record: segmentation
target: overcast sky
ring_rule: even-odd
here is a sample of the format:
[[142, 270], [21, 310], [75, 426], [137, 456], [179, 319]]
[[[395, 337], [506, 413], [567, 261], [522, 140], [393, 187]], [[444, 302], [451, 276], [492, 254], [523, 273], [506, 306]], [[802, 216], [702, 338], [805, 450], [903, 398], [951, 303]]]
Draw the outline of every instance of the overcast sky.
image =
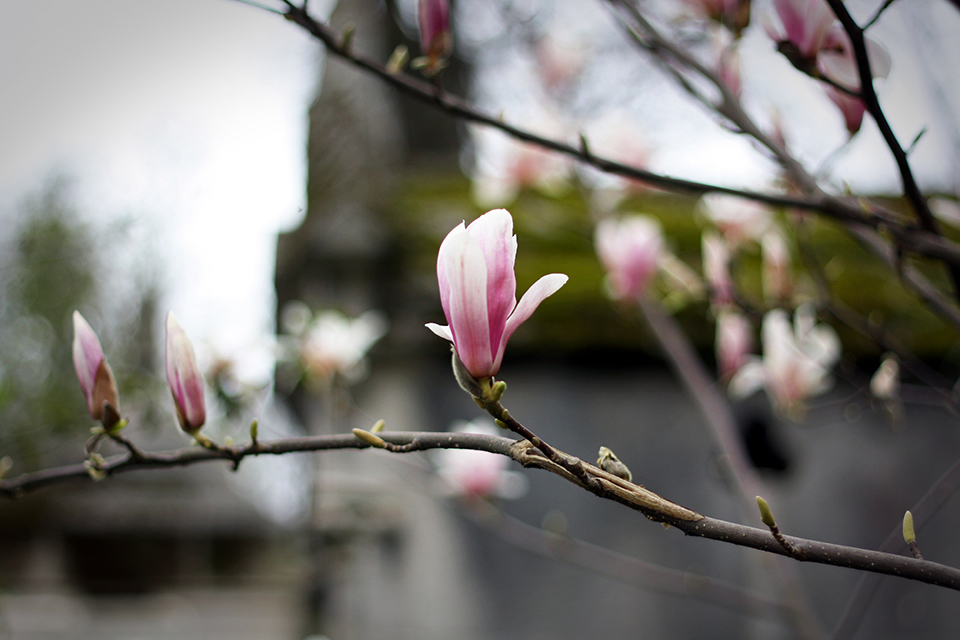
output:
[[[100, 221], [133, 220], [130, 237], [145, 240], [161, 264], [166, 306], [173, 309], [195, 341], [223, 353], [240, 348], [259, 331], [272, 329], [273, 309], [272, 272], [277, 231], [294, 227], [301, 220], [304, 203], [306, 113], [317, 81], [319, 47], [283, 18], [230, 0], [45, 0], [41, 2], [4, 2], [0, 7], [0, 201], [6, 210], [58, 173], [71, 179], [79, 210]], [[114, 253], [146, 251], [134, 242], [111, 247]]]

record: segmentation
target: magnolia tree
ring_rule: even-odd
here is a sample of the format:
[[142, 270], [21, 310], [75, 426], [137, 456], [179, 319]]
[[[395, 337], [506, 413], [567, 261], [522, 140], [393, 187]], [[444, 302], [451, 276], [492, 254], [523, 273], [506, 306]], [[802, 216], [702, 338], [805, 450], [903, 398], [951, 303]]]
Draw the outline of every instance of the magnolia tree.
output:
[[[413, 59], [402, 45], [386, 60], [371, 59], [352, 45], [352, 29], [341, 31], [311, 12], [305, 1], [258, 7], [283, 16], [358, 70], [471, 126], [478, 152], [473, 172], [475, 198], [494, 207], [505, 206], [524, 188], [552, 192], [575, 183], [587, 193], [595, 219], [595, 250], [606, 275], [606, 295], [646, 319], [664, 355], [702, 413], [739, 495], [752, 506], [756, 526], [719, 520], [643, 488], [613, 450], [600, 445], [595, 464], [565, 452], [507, 409], [506, 382], [498, 379], [511, 336], [539, 305], [568, 282], [567, 274], [544, 274], [517, 300], [515, 265], [518, 243], [511, 212], [499, 207], [451, 229], [440, 246], [436, 265], [439, 298], [447, 324], [429, 323], [425, 328], [451, 343], [453, 376], [461, 388], [491, 417], [499, 432], [466, 422], [449, 433], [385, 431], [382, 423], [348, 433], [267, 441], [259, 439], [255, 422], [244, 444], [218, 444], [205, 435], [204, 383], [189, 340], [172, 313], [166, 321], [166, 372], [179, 425], [196, 445], [177, 451], [145, 452], [127, 435], [116, 382], [95, 332], [79, 313], [74, 314], [74, 364], [95, 428], [81, 464], [29, 473], [0, 481], [0, 491], [9, 498], [74, 477], [102, 478], [121, 472], [221, 460], [237, 465], [246, 457], [335, 449], [379, 449], [398, 454], [433, 449], [445, 450], [432, 460], [451, 491], [481, 502], [515, 494], [523, 481], [511, 464], [546, 470], [599, 498], [611, 500], [691, 536], [748, 547], [792, 561], [822, 563], [960, 590], [960, 570], [923, 559], [914, 530], [960, 476], [958, 462], [917, 505], [905, 505], [902, 525], [880, 550], [853, 548], [781, 533], [735, 425], [730, 401], [763, 390], [780, 416], [804, 421], [810, 399], [828, 390], [843, 348], [835, 326], [860, 334], [873, 345], [881, 366], [863, 377], [865, 390], [895, 418], [902, 417], [901, 370], [936, 393], [945, 407], [956, 408], [956, 390], [905, 346], [902, 337], [855, 311], [831, 287], [828, 265], [821, 264], [798, 231], [812, 219], [829, 220], [857, 242], [952, 332], [960, 330], [960, 246], [941, 230], [941, 221], [958, 219], [956, 200], [922, 193], [911, 166], [910, 147], [895, 136], [874, 85], [897, 63], [869, 32], [894, 2], [878, 2], [871, 15], [855, 19], [841, 0], [775, 0], [763, 16], [754, 15], [749, 0], [693, 0], [655, 5], [625, 0], [606, 0], [622, 34], [692, 99], [713, 113], [719, 126], [748, 138], [779, 167], [779, 180], [767, 190], [749, 190], [672, 177], [647, 168], [651, 150], [623, 135], [623, 124], [610, 133], [568, 130], [554, 114], [542, 114], [530, 128], [444, 89], [444, 69], [458, 42], [447, 0], [419, 1], [420, 56]], [[903, 206], [850, 194], [793, 152], [776, 117], [762, 122], [745, 104], [738, 49], [746, 30], [761, 29], [797, 74], [808, 75], [834, 104], [852, 140], [870, 118], [897, 167]], [[357, 368], [365, 350], [387, 330], [383, 319], [312, 318], [306, 308], [288, 314], [291, 358], [320, 379]], [[700, 196], [701, 255], [693, 262], [673, 253], [658, 219], [623, 207], [631, 193], [654, 189]], [[715, 325], [715, 370], [703, 362], [671, 312], [696, 301]], [[549, 92], [574, 74], [579, 60], [547, 43], [537, 64], [542, 84]], [[759, 293], [745, 290], [738, 272], [743, 256], [759, 249]], [[784, 593], [787, 623], [811, 635], [796, 613], [803, 608]], [[360, 346], [343, 350], [349, 339], [324, 340], [322, 328], [333, 322], [342, 336], [357, 334]], [[733, 587], [715, 582], [701, 595], [721, 602]], [[105, 439], [121, 444], [124, 453], [105, 457], [97, 451]], [[798, 285], [796, 255], [806, 255], [802, 268], [812, 286]], [[869, 588], [861, 586], [851, 600], [869, 598]], [[483, 142], [494, 131], [501, 142]], [[895, 553], [905, 541], [911, 553]]]

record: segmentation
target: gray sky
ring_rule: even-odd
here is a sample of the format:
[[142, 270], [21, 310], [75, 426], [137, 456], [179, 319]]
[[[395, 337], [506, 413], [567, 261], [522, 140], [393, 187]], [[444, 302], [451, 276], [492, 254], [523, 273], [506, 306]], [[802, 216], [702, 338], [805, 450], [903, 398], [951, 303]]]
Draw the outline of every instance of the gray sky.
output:
[[[207, 345], [222, 353], [240, 349], [260, 332], [272, 328], [273, 308], [272, 273], [276, 231], [297, 225], [304, 207], [306, 113], [316, 82], [319, 48], [300, 30], [278, 16], [227, 0], [46, 0], [42, 2], [5, 2], [0, 5], [0, 127], [0, 201], [6, 208], [37, 189], [56, 171], [72, 178], [79, 209], [105, 222], [135, 216], [134, 237], [145, 238], [168, 278], [166, 306], [173, 309], [202, 352]], [[118, 254], [143, 251], [143, 246], [113, 246]]]

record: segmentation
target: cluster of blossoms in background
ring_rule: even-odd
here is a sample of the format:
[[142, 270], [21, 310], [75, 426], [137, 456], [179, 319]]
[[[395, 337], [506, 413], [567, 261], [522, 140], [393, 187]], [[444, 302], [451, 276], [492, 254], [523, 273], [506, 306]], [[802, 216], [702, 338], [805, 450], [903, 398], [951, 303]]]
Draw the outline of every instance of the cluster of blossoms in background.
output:
[[315, 313], [304, 302], [294, 301], [286, 305], [281, 315], [281, 326], [284, 332], [280, 342], [280, 360], [296, 364], [298, 376], [303, 376], [308, 384], [324, 387], [336, 376], [340, 376], [348, 383], [355, 383], [367, 374], [367, 352], [387, 333], [388, 323], [382, 312], [370, 310], [355, 318], [350, 318], [335, 310], [326, 310]]

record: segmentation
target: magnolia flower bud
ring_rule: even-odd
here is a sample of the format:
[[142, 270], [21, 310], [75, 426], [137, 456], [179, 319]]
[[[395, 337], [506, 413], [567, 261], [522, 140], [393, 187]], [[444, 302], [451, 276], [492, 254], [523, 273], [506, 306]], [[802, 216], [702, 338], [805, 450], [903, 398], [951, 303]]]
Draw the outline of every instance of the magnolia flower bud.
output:
[[433, 75], [442, 69], [446, 60], [452, 51], [453, 42], [450, 25], [449, 6], [448, 0], [420, 0], [419, 4], [418, 19], [420, 32], [421, 50], [424, 57], [424, 70], [427, 75]]
[[192, 344], [172, 312], [168, 312], [166, 323], [166, 373], [168, 382], [175, 404], [178, 420], [182, 429], [190, 435], [196, 435], [205, 422], [205, 406], [203, 380], [197, 364], [194, 349]]
[[108, 431], [120, 424], [118, 393], [116, 384], [112, 371], [107, 362], [97, 335], [79, 312], [74, 310], [73, 317], [74, 332], [73, 351], [74, 366], [92, 418], [101, 422]]
[[597, 225], [595, 236], [596, 251], [607, 273], [607, 281], [611, 295], [617, 300], [633, 300], [642, 295], [657, 272], [658, 265], [663, 251], [663, 237], [661, 225], [656, 218], [640, 215], [628, 215], [617, 221], [607, 218]]

